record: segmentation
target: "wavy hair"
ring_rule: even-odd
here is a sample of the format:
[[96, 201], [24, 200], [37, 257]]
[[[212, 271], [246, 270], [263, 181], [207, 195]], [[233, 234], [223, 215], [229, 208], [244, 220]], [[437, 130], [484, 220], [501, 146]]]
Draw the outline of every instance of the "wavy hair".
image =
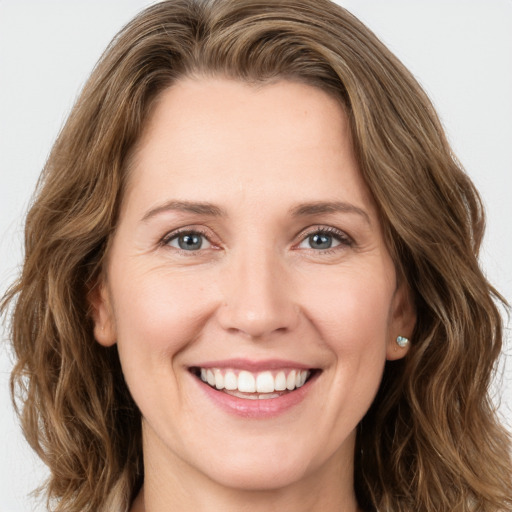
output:
[[414, 78], [367, 27], [345, 10], [327, 0], [172, 0], [159, 3], [143, 11], [116, 36], [94, 69], [51, 152], [26, 220], [24, 265], [20, 277], [3, 298], [2, 311], [10, 316], [10, 333], [17, 362], [11, 375], [11, 390], [27, 440], [52, 472], [45, 488], [50, 509], [60, 512], [126, 511], [143, 481], [140, 414], [125, 385], [116, 349], [101, 347], [93, 337], [88, 295], [98, 279], [116, 223], [129, 168], [130, 151], [140, 136], [149, 112], [160, 92], [186, 76], [220, 76], [251, 83], [293, 80], [316, 86], [340, 99], [348, 113], [359, 167], [379, 209], [387, 243], [400, 277], [408, 283], [415, 302], [417, 323], [408, 355], [398, 362], [387, 362], [380, 391], [358, 429], [354, 488], [361, 508], [372, 512], [455, 512], [512, 510], [512, 468], [509, 436], [499, 422], [488, 389], [502, 346], [502, 322], [497, 304], [504, 301], [485, 278], [476, 262], [484, 228], [484, 214], [478, 192], [453, 156], [433, 106]]

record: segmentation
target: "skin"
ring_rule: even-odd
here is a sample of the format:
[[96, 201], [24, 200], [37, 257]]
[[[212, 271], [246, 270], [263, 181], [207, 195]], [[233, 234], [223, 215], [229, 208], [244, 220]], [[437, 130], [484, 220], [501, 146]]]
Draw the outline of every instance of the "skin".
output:
[[[384, 241], [377, 210], [357, 167], [345, 111], [335, 99], [312, 86], [284, 81], [258, 87], [225, 79], [189, 78], [181, 81], [162, 93], [133, 154], [129, 183], [102, 280], [92, 299], [96, 340], [107, 347], [116, 342], [127, 384], [142, 413], [145, 474], [144, 486], [133, 507], [134, 511], [158, 512], [170, 510], [191, 511], [357, 511], [353, 487], [353, 459], [356, 427], [370, 405], [378, 389], [386, 359], [402, 358], [408, 349], [396, 346], [396, 336], [411, 336], [415, 319], [405, 286], [398, 286], [394, 266]], [[200, 389], [202, 385], [188, 369], [198, 363], [232, 358], [293, 360], [321, 371], [299, 404], [272, 418], [248, 418], [230, 414], [213, 403]], [[176, 229], [202, 232], [202, 248], [191, 251], [179, 250]], [[223, 212], [186, 211], [160, 207], [174, 201], [210, 203]], [[333, 247], [324, 251], [311, 242], [310, 234], [324, 230]], [[344, 203], [343, 209], [310, 208], [298, 207], [327, 202]]]

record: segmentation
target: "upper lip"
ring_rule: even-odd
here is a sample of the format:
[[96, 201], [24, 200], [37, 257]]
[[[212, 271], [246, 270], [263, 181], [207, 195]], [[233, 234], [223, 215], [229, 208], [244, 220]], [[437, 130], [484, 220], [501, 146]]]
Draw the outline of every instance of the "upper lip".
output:
[[253, 360], [241, 358], [233, 358], [224, 360], [206, 361], [192, 365], [191, 368], [219, 368], [217, 369], [228, 368], [257, 372], [268, 370], [289, 369], [298, 369], [307, 370], [312, 369], [312, 365], [308, 365], [298, 362], [289, 360], [279, 359]]

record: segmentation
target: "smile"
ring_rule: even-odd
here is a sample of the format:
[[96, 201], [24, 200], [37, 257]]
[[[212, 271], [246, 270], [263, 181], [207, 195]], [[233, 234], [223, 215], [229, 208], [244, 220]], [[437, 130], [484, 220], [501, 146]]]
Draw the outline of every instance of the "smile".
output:
[[232, 358], [228, 360], [205, 362], [188, 367], [188, 372], [198, 384], [198, 388], [211, 404], [218, 406], [222, 410], [230, 414], [247, 419], [270, 419], [280, 415], [304, 402], [315, 387], [323, 370], [319, 368], [308, 367], [304, 364], [281, 359], [253, 360]]
[[247, 399], [268, 399], [277, 398], [283, 395], [303, 386], [311, 374], [311, 370], [292, 369], [255, 372], [243, 370], [221, 368], [197, 368], [194, 372], [200, 379], [211, 387], [230, 395]]

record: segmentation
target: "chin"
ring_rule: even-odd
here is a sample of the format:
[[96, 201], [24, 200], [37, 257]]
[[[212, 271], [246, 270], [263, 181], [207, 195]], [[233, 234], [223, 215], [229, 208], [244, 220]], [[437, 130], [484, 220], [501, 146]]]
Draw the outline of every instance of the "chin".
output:
[[226, 466], [214, 474], [207, 474], [208, 477], [224, 487], [240, 490], [253, 491], [273, 491], [285, 488], [291, 486], [306, 477], [305, 470], [295, 467], [291, 464], [274, 464], [271, 462], [259, 462], [252, 464], [227, 461]]
[[238, 443], [234, 446], [223, 446], [222, 450], [209, 453], [205, 459], [199, 460], [197, 465], [207, 478], [227, 488], [251, 491], [272, 491], [288, 487], [301, 481], [318, 471], [326, 463], [316, 457], [302, 444], [302, 450], [297, 449], [300, 444], [290, 442], [290, 435], [287, 440], [278, 436], [273, 439], [255, 439], [246, 443]]

